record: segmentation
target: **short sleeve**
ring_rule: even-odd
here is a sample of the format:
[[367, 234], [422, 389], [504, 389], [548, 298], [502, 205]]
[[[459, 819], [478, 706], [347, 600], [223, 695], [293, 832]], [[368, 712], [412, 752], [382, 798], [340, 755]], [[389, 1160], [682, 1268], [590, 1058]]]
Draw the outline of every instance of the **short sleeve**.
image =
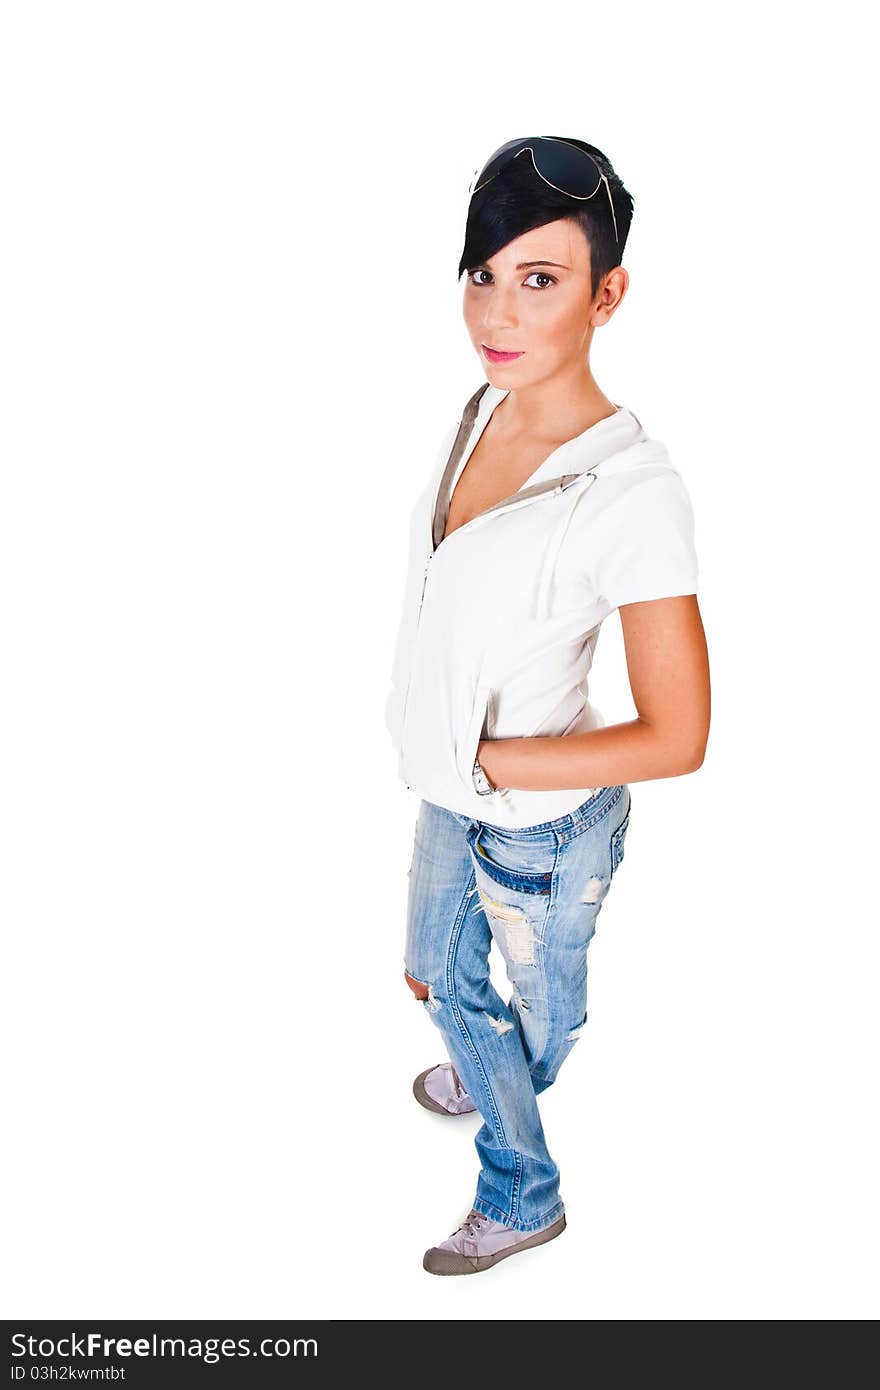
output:
[[629, 603], [697, 593], [698, 561], [695, 546], [695, 528], [693, 508], [685, 483], [677, 472], [668, 469], [635, 484], [609, 505], [599, 522], [593, 576], [595, 590], [612, 610]]

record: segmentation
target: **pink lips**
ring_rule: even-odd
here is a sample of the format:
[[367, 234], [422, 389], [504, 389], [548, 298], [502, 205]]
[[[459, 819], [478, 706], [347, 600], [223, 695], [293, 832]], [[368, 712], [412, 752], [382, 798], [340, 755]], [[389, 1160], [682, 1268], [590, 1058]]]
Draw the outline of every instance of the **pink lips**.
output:
[[512, 361], [525, 354], [521, 352], [506, 352], [494, 350], [485, 344], [481, 344], [483, 352], [489, 361], [493, 363], [500, 363]]

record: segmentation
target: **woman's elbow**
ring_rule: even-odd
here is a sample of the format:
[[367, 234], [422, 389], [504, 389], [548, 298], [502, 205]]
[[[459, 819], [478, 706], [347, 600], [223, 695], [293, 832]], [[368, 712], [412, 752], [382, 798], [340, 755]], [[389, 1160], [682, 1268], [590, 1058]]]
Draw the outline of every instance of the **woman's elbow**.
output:
[[691, 741], [686, 752], [684, 772], [688, 773], [697, 771], [702, 765], [704, 761], [708, 739], [708, 730], [698, 738]]

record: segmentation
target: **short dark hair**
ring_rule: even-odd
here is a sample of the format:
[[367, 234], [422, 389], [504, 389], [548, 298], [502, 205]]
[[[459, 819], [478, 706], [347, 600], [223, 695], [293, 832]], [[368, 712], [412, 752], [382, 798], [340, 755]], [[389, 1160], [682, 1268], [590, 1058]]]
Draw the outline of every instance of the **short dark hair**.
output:
[[592, 200], [580, 203], [549, 186], [536, 172], [529, 153], [525, 152], [511, 160], [499, 174], [472, 196], [468, 210], [464, 247], [459, 265], [458, 277], [487, 261], [513, 239], [536, 227], [564, 218], [575, 221], [581, 226], [590, 248], [591, 266], [591, 298], [595, 296], [604, 275], [620, 263], [632, 220], [634, 201], [603, 152], [581, 140], [561, 137], [590, 153], [608, 180], [617, 225], [618, 243], [604, 184]]

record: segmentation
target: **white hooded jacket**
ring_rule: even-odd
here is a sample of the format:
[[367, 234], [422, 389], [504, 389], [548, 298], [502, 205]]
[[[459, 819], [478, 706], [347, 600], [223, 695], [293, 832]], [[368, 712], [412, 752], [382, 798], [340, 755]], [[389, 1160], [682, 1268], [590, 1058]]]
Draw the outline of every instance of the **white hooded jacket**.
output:
[[540, 824], [566, 815], [595, 792], [594, 787], [540, 791], [503, 788], [480, 796], [471, 777], [480, 740], [575, 734], [602, 726], [605, 720], [589, 700], [588, 679], [601, 622], [621, 604], [696, 592], [698, 575], [693, 514], [687, 489], [662, 443], [649, 438], [633, 413], [623, 407], [553, 451], [518, 490], [443, 537], [452, 491], [491, 415], [508, 392], [485, 382], [471, 397], [459, 422], [444, 438], [436, 465], [412, 512], [407, 577], [385, 720], [398, 756], [398, 774], [418, 796], [454, 811], [510, 829]]

